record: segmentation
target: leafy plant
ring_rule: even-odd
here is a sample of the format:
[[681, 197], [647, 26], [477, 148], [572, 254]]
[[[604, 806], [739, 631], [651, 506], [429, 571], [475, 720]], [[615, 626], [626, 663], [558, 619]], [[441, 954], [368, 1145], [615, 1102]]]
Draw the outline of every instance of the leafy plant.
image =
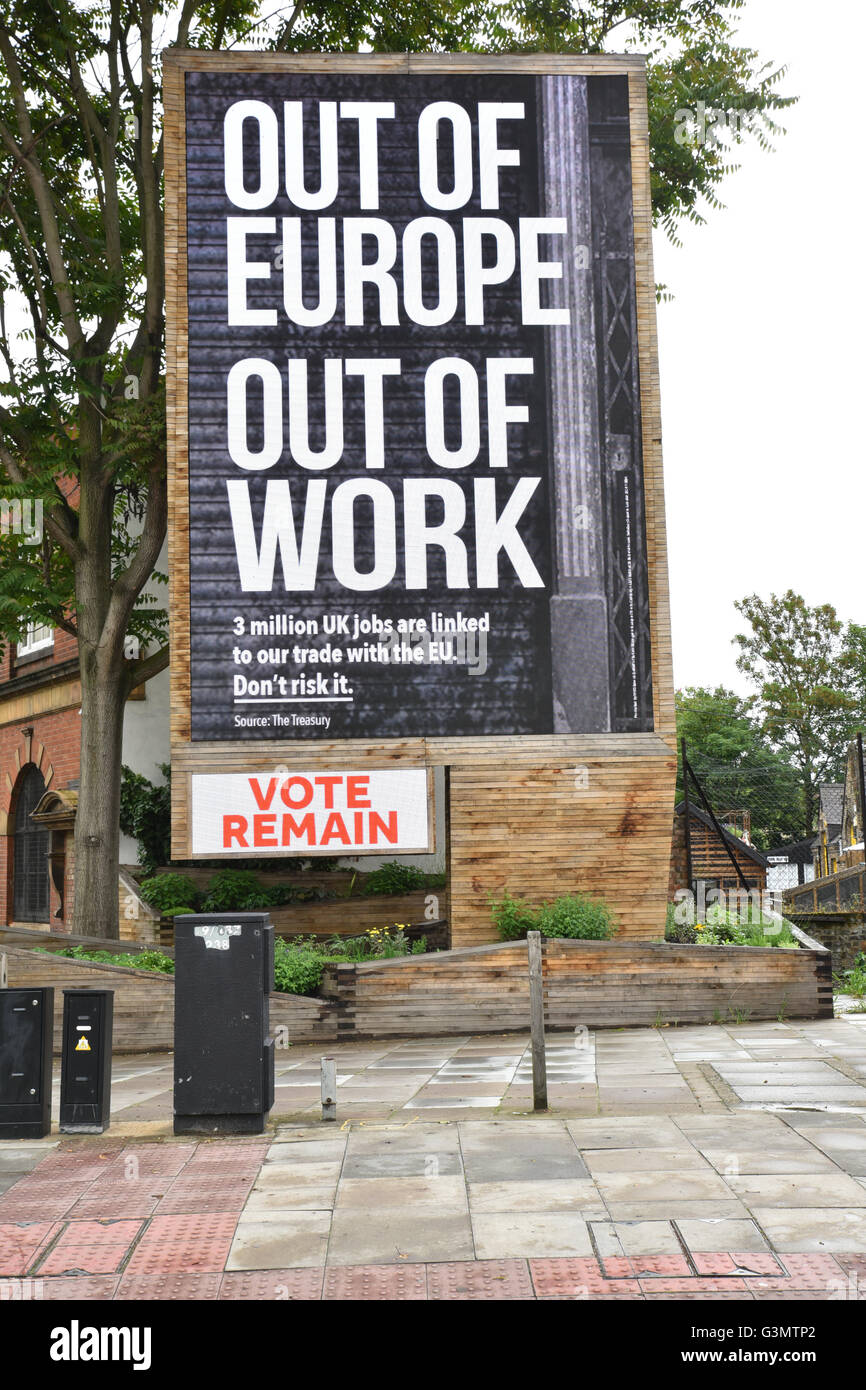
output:
[[685, 923], [679, 924], [675, 923], [665, 928], [665, 941], [674, 944], [695, 944], [698, 939], [698, 934], [695, 926]]
[[184, 875], [175, 872], [150, 877], [141, 882], [139, 891], [143, 900], [162, 914], [167, 915], [194, 910], [199, 900], [199, 893], [192, 880]]
[[838, 991], [861, 999], [866, 997], [866, 953], [860, 951], [855, 958], [852, 968], [844, 971], [834, 976]]
[[157, 950], [146, 950], [139, 952], [115, 953], [76, 946], [64, 948], [60, 951], [50, 952], [41, 947], [32, 948], [42, 953], [91, 962], [139, 969], [173, 975], [175, 966], [174, 959]]
[[396, 895], [419, 891], [428, 887], [440, 887], [445, 885], [446, 878], [445, 874], [427, 874], [413, 866], [392, 861], [367, 874], [362, 876], [362, 894], [367, 895]]
[[277, 992], [305, 995], [313, 994], [319, 987], [327, 961], [323, 955], [306, 947], [298, 947], [287, 944], [282, 938], [276, 938], [274, 945], [274, 987]]
[[606, 904], [581, 894], [565, 895], [552, 902], [545, 902], [536, 908], [522, 899], [513, 897], [506, 888], [501, 898], [489, 897], [492, 919], [502, 940], [516, 940], [524, 938], [529, 930], [537, 930], [547, 937], [556, 938], [605, 940], [614, 934], [612, 914]]
[[124, 765], [121, 770], [120, 814], [119, 820], [121, 832], [138, 840], [138, 862], [147, 874], [152, 874], [157, 867], [171, 863], [170, 843], [171, 836], [170, 813], [170, 764], [160, 764], [160, 770], [165, 779], [164, 785], [156, 786], [146, 777], [133, 771]]
[[491, 906], [491, 917], [501, 939], [505, 941], [523, 939], [528, 931], [537, 929], [537, 913], [525, 900], [513, 897], [506, 887], [501, 898], [497, 899], [492, 895], [487, 895]]
[[591, 940], [606, 940], [614, 935], [614, 925], [611, 911], [605, 903], [580, 894], [562, 896], [551, 903], [542, 904], [537, 913], [538, 928], [546, 937], [557, 938]]

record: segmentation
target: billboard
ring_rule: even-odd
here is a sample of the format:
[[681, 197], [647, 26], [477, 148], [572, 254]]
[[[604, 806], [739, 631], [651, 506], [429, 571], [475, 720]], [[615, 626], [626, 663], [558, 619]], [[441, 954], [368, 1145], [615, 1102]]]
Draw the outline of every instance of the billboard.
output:
[[188, 462], [183, 510], [190, 588], [180, 598], [189, 635], [188, 744], [648, 732], [654, 728], [636, 295], [628, 77], [487, 70], [453, 74], [367, 70], [282, 70], [248, 61], [185, 71], [182, 92], [186, 331]]

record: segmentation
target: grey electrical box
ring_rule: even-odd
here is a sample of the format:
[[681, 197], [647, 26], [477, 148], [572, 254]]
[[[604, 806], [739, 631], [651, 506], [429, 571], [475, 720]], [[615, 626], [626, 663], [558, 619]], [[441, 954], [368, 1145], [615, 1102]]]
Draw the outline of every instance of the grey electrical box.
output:
[[13, 988], [0, 989], [0, 1139], [27, 1139], [42, 1138], [50, 1132], [51, 1119], [52, 1065], [54, 992], [49, 986], [29, 989]]
[[261, 1133], [274, 1100], [274, 1049], [269, 1033], [269, 996], [274, 978], [274, 932], [267, 913], [239, 913], [235, 914], [187, 915], [175, 917], [175, 1043], [174, 1132], [178, 1134]]
[[113, 991], [82, 989], [64, 989], [64, 1005], [60, 1111], [60, 1131], [74, 1133], [100, 1133], [109, 1127], [112, 1059]]

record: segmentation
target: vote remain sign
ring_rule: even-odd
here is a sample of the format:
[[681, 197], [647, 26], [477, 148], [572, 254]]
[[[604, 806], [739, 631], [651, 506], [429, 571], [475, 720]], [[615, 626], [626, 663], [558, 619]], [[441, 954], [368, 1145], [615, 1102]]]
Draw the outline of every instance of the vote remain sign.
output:
[[194, 774], [191, 779], [193, 853], [197, 855], [243, 855], [276, 853], [350, 855], [361, 853], [425, 853], [434, 849], [429, 821], [428, 772], [423, 769], [336, 771], [280, 769], [271, 773], [239, 774]]

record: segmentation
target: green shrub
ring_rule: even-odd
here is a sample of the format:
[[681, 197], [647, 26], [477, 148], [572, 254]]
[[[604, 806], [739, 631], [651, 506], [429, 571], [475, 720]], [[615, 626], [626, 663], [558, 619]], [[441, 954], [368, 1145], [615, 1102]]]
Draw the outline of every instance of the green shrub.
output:
[[502, 941], [523, 939], [529, 930], [537, 930], [547, 937], [556, 938], [604, 940], [610, 938], [614, 932], [613, 920], [610, 910], [605, 903], [593, 900], [581, 894], [565, 895], [552, 902], [546, 902], [536, 908], [522, 899], [513, 897], [506, 888], [500, 900], [490, 896], [492, 918]]
[[839, 975], [833, 976], [838, 991], [861, 999], [866, 997], [866, 953], [860, 951], [853, 961], [853, 968], [844, 971]]
[[492, 919], [501, 939], [505, 941], [523, 939], [528, 931], [537, 929], [537, 914], [535, 909], [523, 899], [513, 897], [506, 888], [500, 900], [489, 894]]
[[426, 886], [426, 875], [416, 867], [392, 861], [363, 876], [362, 891], [364, 895], [394, 895], [421, 890]]
[[146, 950], [135, 953], [113, 953], [106, 950], [97, 950], [89, 949], [79, 946], [67, 947], [55, 952], [49, 952], [44, 948], [37, 947], [32, 949], [45, 953], [74, 959], [152, 971], [173, 975], [175, 966], [174, 959], [157, 950]]
[[543, 903], [537, 914], [538, 928], [545, 937], [590, 940], [607, 940], [615, 933], [611, 911], [604, 902], [591, 899], [581, 894], [561, 896], [552, 903]]
[[223, 868], [211, 879], [201, 910], [210, 912], [243, 911], [259, 911], [278, 906], [317, 899], [324, 896], [323, 890], [315, 887], [301, 888], [288, 884], [263, 885], [250, 869]]
[[162, 914], [168, 914], [169, 908], [173, 913], [193, 911], [200, 895], [192, 880], [184, 875], [174, 873], [153, 876], [142, 881], [139, 892], [143, 900]]
[[677, 944], [693, 944], [699, 939], [695, 926], [684, 923], [672, 923], [666, 926], [665, 933], [665, 940], [670, 943]]
[[295, 946], [287, 944], [282, 938], [276, 938], [274, 945], [274, 987], [277, 992], [305, 995], [313, 994], [319, 987], [327, 960], [325, 956], [307, 946]]
[[213, 912], [250, 911], [259, 910], [272, 905], [271, 894], [261, 886], [255, 874], [250, 869], [238, 869], [226, 868], [219, 871], [210, 881], [202, 906], [203, 911]]

